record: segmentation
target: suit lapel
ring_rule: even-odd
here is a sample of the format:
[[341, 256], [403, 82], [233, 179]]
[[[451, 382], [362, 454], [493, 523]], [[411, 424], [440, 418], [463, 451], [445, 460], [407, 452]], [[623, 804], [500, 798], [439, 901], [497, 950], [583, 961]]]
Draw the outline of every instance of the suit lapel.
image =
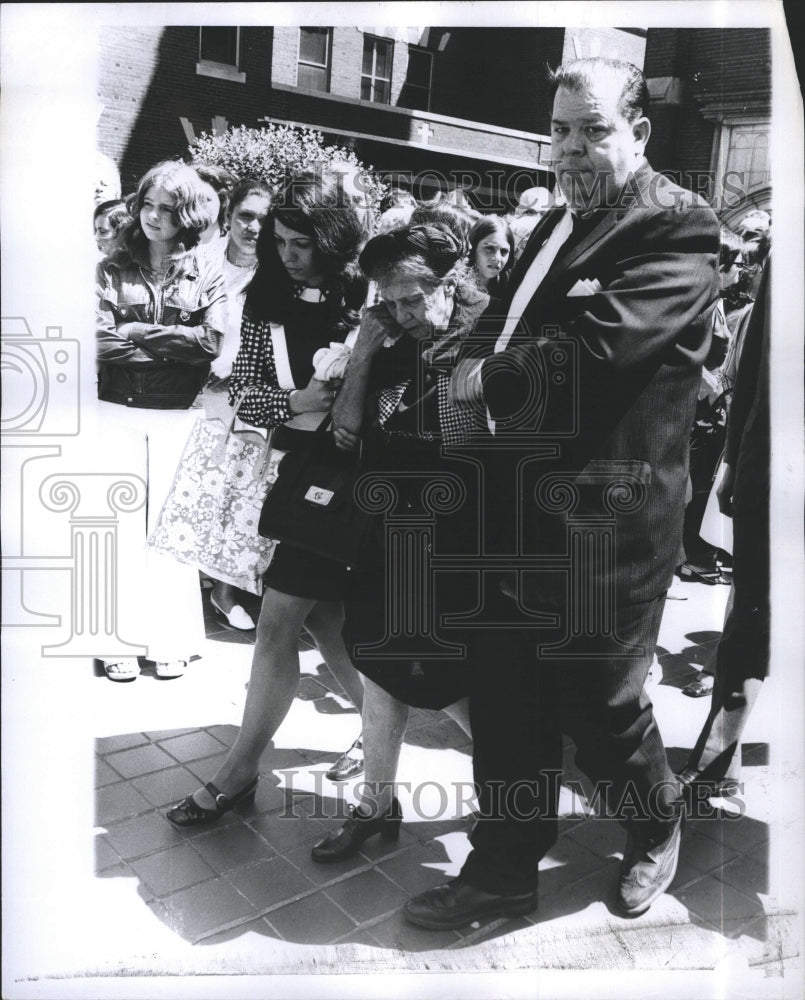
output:
[[541, 248], [565, 211], [564, 207], [555, 207], [550, 210], [542, 217], [534, 229], [524, 249], [513, 270], [508, 289], [508, 296], [509, 301], [520, 284]]
[[646, 162], [631, 177], [621, 194], [618, 205], [608, 210], [602, 220], [578, 243], [571, 243], [567, 249], [562, 248], [540, 287], [539, 293], [549, 289], [567, 273], [578, 261], [611, 233], [628, 212], [637, 204], [645, 204], [644, 196], [654, 172]]

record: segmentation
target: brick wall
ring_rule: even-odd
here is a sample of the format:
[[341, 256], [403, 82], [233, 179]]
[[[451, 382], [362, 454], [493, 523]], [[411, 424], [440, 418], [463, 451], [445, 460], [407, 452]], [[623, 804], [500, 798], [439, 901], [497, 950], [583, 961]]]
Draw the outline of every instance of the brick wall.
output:
[[272, 71], [271, 82], [277, 82], [296, 87], [297, 81], [297, 67], [299, 44], [299, 29], [295, 27], [278, 27], [274, 27], [273, 40]]
[[160, 27], [140, 27], [128, 26], [124, 28], [108, 27], [101, 31], [99, 54], [98, 96], [103, 105], [97, 131], [99, 149], [121, 166], [131, 134], [157, 64], [161, 37], [165, 29]]
[[333, 51], [330, 93], [354, 99], [360, 99], [361, 72], [364, 37], [363, 32], [351, 25], [333, 28]]
[[649, 157], [657, 169], [683, 172], [688, 175], [706, 175], [710, 168], [717, 123], [702, 114], [703, 107], [713, 109], [738, 103], [761, 118], [770, 97], [770, 38], [767, 29], [651, 29], [648, 33], [644, 72], [647, 77], [678, 77], [682, 82], [681, 102], [677, 105], [656, 104], [652, 108], [651, 115], [654, 129], [648, 150]]
[[614, 28], [567, 28], [565, 34], [562, 61], [598, 56], [630, 62], [642, 70], [644, 62], [646, 46], [646, 39], [640, 35]]
[[105, 28], [102, 34], [98, 95], [104, 106], [98, 126], [98, 140], [101, 151], [112, 157], [120, 168], [124, 191], [132, 190], [138, 178], [152, 165], [162, 159], [182, 157], [187, 151], [187, 142], [179, 117], [187, 117], [197, 134], [212, 130], [212, 117], [221, 116], [231, 124], [258, 125], [258, 118], [267, 113], [270, 90], [273, 28], [242, 28], [240, 67], [246, 78], [244, 83], [198, 75], [196, 69], [198, 58], [198, 27], [147, 28], [126, 26]]

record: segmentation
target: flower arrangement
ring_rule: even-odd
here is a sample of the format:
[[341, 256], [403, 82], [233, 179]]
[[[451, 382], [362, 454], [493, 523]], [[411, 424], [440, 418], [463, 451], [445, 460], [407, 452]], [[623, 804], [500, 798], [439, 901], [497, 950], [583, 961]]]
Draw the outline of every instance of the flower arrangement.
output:
[[273, 188], [278, 187], [289, 173], [319, 165], [345, 168], [355, 175], [361, 194], [377, 216], [379, 203], [390, 187], [375, 173], [373, 167], [362, 164], [353, 152], [339, 146], [327, 145], [321, 132], [314, 129], [294, 126], [270, 124], [261, 129], [249, 128], [244, 125], [234, 126], [217, 135], [202, 133], [188, 149], [192, 165], [204, 164], [223, 167], [238, 178], [259, 178]]

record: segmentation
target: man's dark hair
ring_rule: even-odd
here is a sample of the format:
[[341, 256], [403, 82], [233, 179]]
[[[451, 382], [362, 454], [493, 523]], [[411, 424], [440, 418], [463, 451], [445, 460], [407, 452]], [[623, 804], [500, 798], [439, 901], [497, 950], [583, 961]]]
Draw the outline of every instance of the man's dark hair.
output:
[[639, 68], [630, 63], [618, 60], [597, 57], [573, 60], [562, 64], [548, 73], [552, 99], [560, 88], [576, 92], [591, 89], [604, 77], [609, 76], [615, 78], [621, 85], [621, 91], [618, 103], [618, 110], [628, 122], [632, 122], [648, 113], [649, 105], [649, 94], [645, 79]]

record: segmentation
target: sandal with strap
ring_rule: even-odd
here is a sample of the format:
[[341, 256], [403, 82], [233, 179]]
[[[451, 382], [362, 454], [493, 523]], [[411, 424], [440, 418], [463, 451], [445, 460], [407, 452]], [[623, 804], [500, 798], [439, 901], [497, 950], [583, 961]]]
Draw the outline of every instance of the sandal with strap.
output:
[[140, 673], [140, 667], [137, 658], [133, 657], [130, 657], [117, 660], [106, 660], [102, 661], [104, 670], [108, 678], [113, 681], [130, 681], [136, 679]]
[[155, 661], [155, 676], [161, 679], [170, 679], [180, 677], [184, 675], [188, 666], [188, 661], [183, 659], [169, 661]]
[[332, 781], [346, 781], [363, 773], [365, 765], [362, 750], [362, 734], [351, 745], [334, 763], [330, 769], [325, 773], [325, 777]]
[[216, 807], [212, 809], [204, 808], [197, 803], [191, 794], [169, 810], [166, 814], [166, 818], [175, 825], [182, 827], [195, 826], [213, 823], [226, 813], [237, 807], [247, 807], [253, 804], [255, 797], [259, 776], [257, 776], [246, 786], [237, 793], [231, 797], [222, 792], [211, 782], [206, 783], [204, 787], [216, 802]]
[[[712, 694], [714, 685], [714, 677], [706, 673], [705, 677], [698, 678], [682, 688], [682, 693], [690, 697], [698, 698], [708, 696]], [[705, 680], [708, 676], [710, 678], [709, 683]]]

